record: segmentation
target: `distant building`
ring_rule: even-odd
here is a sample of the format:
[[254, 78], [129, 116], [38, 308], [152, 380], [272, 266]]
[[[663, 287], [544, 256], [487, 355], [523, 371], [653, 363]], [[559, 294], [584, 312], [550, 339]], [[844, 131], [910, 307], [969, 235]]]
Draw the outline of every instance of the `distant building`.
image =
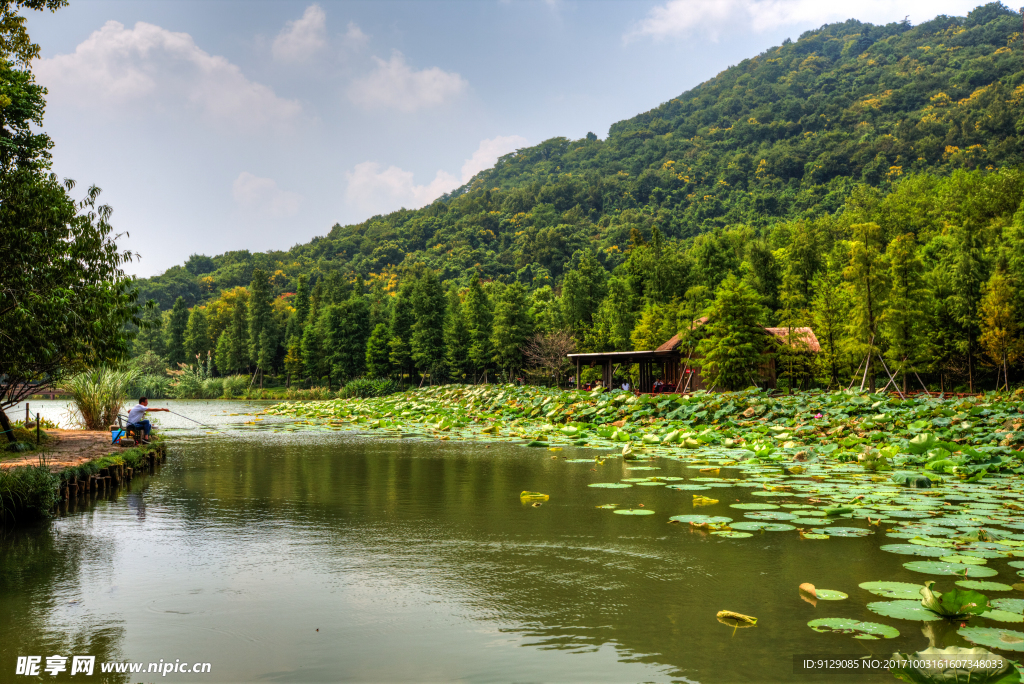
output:
[[[602, 386], [611, 387], [618, 368], [638, 363], [639, 369], [639, 381], [634, 389], [642, 393], [652, 393], [655, 380], [659, 378], [668, 386], [664, 391], [689, 392], [708, 388], [701, 374], [698, 362], [699, 358], [695, 352], [684, 356], [680, 337], [676, 335], [654, 350], [569, 354], [568, 358], [575, 364], [577, 379], [583, 367], [602, 367]], [[789, 344], [808, 354], [820, 353], [820, 345], [812, 329], [808, 327], [793, 328], [793, 342], [788, 341], [789, 328], [767, 327], [765, 333], [774, 337], [782, 344]], [[759, 387], [774, 389], [777, 381], [776, 354], [769, 353], [766, 362], [760, 366], [757, 378], [753, 378]], [[702, 324], [707, 319], [701, 319], [697, 324]]]

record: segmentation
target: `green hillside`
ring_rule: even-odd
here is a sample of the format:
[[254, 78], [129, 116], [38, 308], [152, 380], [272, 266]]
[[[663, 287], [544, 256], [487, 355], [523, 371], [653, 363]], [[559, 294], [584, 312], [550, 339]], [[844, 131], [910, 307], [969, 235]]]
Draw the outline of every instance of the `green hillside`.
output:
[[[136, 354], [151, 352], [149, 368], [215, 352], [215, 374], [250, 372], [255, 368], [308, 386], [333, 386], [360, 376], [469, 380], [534, 370], [537, 378], [558, 376], [565, 350], [651, 349], [680, 332], [721, 387], [743, 387], [765, 350], [761, 326], [813, 326], [823, 349], [812, 366], [787, 351], [780, 361], [786, 383], [831, 386], [888, 375], [883, 357], [907, 385], [917, 374], [934, 387], [1006, 386], [1024, 363], [1024, 48], [1020, 17], [999, 4], [988, 4], [963, 17], [941, 17], [921, 25], [874, 26], [853, 21], [823, 27], [727, 70], [714, 79], [645, 114], [612, 126], [607, 139], [553, 139], [504, 157], [461, 189], [425, 208], [375, 216], [284, 252], [195, 255], [184, 265], [140, 283], [141, 295], [160, 304], [136, 342]], [[700, 316], [711, 317], [702, 334], [689, 331]], [[870, 374], [859, 372], [868, 356]]]
[[438, 271], [442, 280], [465, 279], [470, 272], [492, 279], [556, 283], [575, 250], [592, 246], [610, 270], [623, 261], [632, 229], [658, 227], [664, 237], [683, 239], [736, 223], [761, 227], [785, 220], [836, 212], [859, 182], [884, 189], [906, 174], [1018, 165], [1024, 161], [1024, 85], [1020, 16], [994, 2], [963, 17], [941, 17], [914, 27], [906, 23], [878, 26], [852, 21], [827, 25], [741, 63], [658, 108], [612, 126], [606, 140], [555, 138], [505, 157], [461, 189], [423, 209], [376, 216], [356, 225], [336, 226], [326, 236], [279, 253], [230, 252], [210, 259], [198, 258], [141, 283], [142, 294], [167, 309], [180, 294], [189, 305], [214, 297], [223, 289], [248, 284], [254, 267], [285, 274], [276, 280], [278, 292], [295, 291], [297, 275], [341, 270], [365, 277], [420, 262]]

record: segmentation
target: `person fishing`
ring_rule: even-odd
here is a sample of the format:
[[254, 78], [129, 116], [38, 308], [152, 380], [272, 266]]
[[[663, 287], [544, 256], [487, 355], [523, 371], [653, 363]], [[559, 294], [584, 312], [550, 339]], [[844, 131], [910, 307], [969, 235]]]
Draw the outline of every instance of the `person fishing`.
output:
[[144, 418], [147, 412], [171, 412], [166, 408], [148, 408], [148, 398], [144, 396], [139, 399], [139, 403], [129, 410], [127, 421], [129, 426], [141, 428], [143, 431], [142, 443], [150, 443], [149, 437], [152, 427], [150, 421]]

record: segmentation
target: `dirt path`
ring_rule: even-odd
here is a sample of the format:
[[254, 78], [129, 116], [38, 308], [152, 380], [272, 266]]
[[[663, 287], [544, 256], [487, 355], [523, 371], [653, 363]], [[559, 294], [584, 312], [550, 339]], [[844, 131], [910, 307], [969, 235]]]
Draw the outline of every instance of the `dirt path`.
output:
[[0, 465], [3, 469], [21, 466], [34, 466], [40, 464], [40, 456], [44, 456], [46, 464], [52, 471], [56, 471], [117, 452], [121, 447], [111, 445], [111, 435], [109, 431], [59, 430], [45, 430], [53, 440], [46, 445], [45, 451], [32, 453], [3, 460]]

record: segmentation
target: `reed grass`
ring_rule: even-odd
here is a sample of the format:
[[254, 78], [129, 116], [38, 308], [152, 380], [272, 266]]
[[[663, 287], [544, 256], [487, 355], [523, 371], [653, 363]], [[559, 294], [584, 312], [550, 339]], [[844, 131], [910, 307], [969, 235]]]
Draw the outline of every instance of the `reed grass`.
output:
[[83, 428], [91, 430], [104, 430], [116, 422], [118, 414], [129, 399], [131, 391], [136, 385], [141, 373], [136, 369], [119, 370], [102, 366], [71, 377], [61, 383], [61, 388], [70, 394], [74, 410], [72, 419]]

